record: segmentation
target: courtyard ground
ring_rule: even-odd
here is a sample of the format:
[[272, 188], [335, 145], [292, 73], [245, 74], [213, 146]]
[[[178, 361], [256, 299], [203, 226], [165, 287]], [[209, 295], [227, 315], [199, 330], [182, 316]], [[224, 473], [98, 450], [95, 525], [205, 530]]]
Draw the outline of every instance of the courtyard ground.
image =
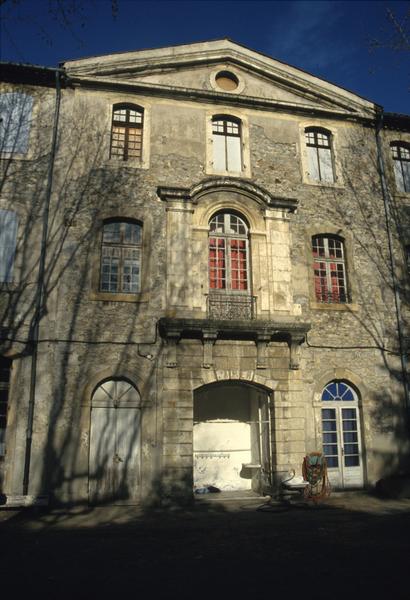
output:
[[254, 598], [388, 598], [410, 598], [410, 500], [382, 500], [363, 493], [332, 494], [326, 502], [318, 506], [296, 506], [287, 510], [257, 511], [261, 499], [201, 496], [191, 508], [178, 509], [174, 507], [146, 511], [132, 507], [80, 507], [48, 511], [36, 509], [18, 511], [7, 509], [0, 510], [1, 567], [3, 596], [16, 598], [40, 595], [45, 598], [84, 598], [133, 596], [137, 598], [233, 598], [247, 596]]

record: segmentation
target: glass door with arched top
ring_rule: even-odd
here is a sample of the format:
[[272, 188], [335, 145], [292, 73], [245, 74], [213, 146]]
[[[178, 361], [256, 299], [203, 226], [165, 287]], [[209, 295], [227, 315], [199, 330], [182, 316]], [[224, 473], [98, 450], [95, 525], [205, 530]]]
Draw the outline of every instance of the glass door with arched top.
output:
[[323, 452], [327, 460], [329, 480], [335, 488], [345, 488], [362, 487], [364, 482], [361, 431], [359, 406], [357, 393], [347, 382], [339, 381], [331, 381], [324, 389], [322, 395], [322, 436]]

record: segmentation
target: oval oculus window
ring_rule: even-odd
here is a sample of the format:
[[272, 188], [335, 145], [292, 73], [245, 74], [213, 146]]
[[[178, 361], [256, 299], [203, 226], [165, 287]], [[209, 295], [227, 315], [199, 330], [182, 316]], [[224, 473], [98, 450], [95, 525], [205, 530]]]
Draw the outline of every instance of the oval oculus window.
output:
[[225, 91], [232, 91], [236, 89], [239, 85], [239, 81], [236, 75], [231, 72], [227, 71], [220, 71], [215, 77], [215, 82], [219, 88]]

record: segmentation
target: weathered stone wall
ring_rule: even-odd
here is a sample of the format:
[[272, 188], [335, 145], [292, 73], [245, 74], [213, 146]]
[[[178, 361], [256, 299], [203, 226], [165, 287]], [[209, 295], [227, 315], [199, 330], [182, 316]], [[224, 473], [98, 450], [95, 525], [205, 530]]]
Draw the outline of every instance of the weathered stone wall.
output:
[[[212, 105], [187, 98], [183, 101], [128, 92], [76, 89], [64, 90], [51, 201], [46, 280], [46, 310], [41, 322], [30, 493], [52, 493], [62, 500], [85, 501], [88, 494], [88, 465], [91, 394], [104, 378], [126, 377], [137, 386], [143, 400], [142, 495], [148, 497], [160, 489], [186, 493], [192, 484], [192, 417], [194, 389], [211, 382], [229, 380], [257, 383], [271, 392], [272, 460], [278, 474], [300, 466], [306, 452], [321, 449], [320, 395], [324, 385], [335, 378], [349, 380], [359, 392], [367, 483], [373, 483], [381, 474], [404, 465], [409, 443], [403, 427], [404, 412], [389, 248], [373, 130], [357, 123], [245, 108], [235, 109], [248, 123], [250, 162], [246, 178], [275, 197], [298, 199], [297, 214], [267, 207], [239, 191], [216, 190], [191, 202], [168, 203], [158, 198], [158, 185], [190, 188], [209, 176], [207, 123]], [[217, 340], [213, 348], [214, 365], [204, 369], [202, 341], [182, 339], [177, 346], [177, 367], [165, 366], [166, 345], [158, 333], [157, 322], [162, 316], [206, 318], [207, 274], [207, 225], [213, 212], [227, 208], [242, 212], [249, 222], [252, 271], [252, 292], [257, 298], [257, 318], [274, 321], [285, 316], [312, 324], [302, 351], [300, 369], [290, 370], [288, 344], [271, 341], [267, 351], [267, 369], [257, 369], [255, 342]], [[14, 206], [21, 217], [16, 286], [17, 300], [9, 319], [27, 334], [32, 313], [49, 147], [19, 161], [1, 161], [4, 173], [0, 207]], [[114, 217], [135, 218], [143, 225], [143, 272], [141, 293], [129, 301], [103, 298], [98, 290], [102, 221]], [[345, 241], [351, 303], [344, 305], [318, 305], [314, 299], [311, 239], [312, 234], [339, 234]], [[31, 358], [16, 358], [11, 397], [6, 482], [9, 493], [20, 493]], [[145, 109], [144, 154], [141, 165], [109, 160], [110, 127], [113, 103], [135, 102]], [[308, 124], [328, 128], [334, 137], [335, 185], [318, 185], [306, 180], [303, 130]], [[32, 130], [42, 139], [45, 115], [50, 116], [53, 95], [45, 92], [34, 100], [39, 112]], [[234, 112], [228, 102], [214, 107], [217, 114]], [[258, 84], [266, 97], [268, 87]], [[255, 80], [248, 85], [257, 89]]]

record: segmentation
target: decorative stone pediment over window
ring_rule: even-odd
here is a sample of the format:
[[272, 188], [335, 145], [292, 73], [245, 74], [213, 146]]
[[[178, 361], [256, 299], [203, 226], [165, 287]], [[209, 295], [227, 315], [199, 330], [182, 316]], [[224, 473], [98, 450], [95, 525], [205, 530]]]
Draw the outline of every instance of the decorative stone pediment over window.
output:
[[259, 204], [268, 208], [273, 208], [282, 209], [292, 213], [296, 211], [298, 204], [298, 200], [294, 198], [275, 196], [263, 188], [252, 183], [239, 178], [227, 177], [213, 177], [202, 181], [188, 188], [161, 186], [156, 190], [161, 199], [168, 202], [183, 202], [197, 204], [201, 197], [214, 191], [218, 191], [237, 192], [244, 196], [248, 196], [254, 200]]

